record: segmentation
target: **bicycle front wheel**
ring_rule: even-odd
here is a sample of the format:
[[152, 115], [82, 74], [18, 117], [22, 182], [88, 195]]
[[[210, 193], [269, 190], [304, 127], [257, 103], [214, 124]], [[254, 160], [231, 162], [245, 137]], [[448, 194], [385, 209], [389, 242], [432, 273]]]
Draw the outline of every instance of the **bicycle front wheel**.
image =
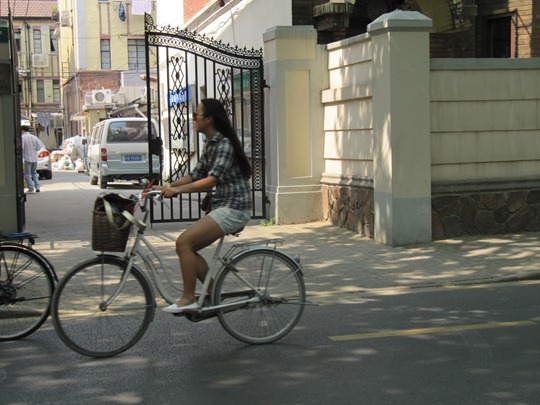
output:
[[80, 264], [68, 272], [58, 285], [52, 300], [52, 318], [54, 327], [61, 340], [74, 351], [90, 357], [109, 357], [122, 353], [134, 345], [144, 334], [154, 316], [155, 302], [152, 289], [145, 277], [137, 267], [132, 266], [130, 273], [118, 294], [110, 303], [106, 303], [117, 290], [127, 267], [127, 260], [113, 256], [99, 256]]
[[221, 324], [229, 334], [241, 341], [250, 344], [260, 344], [273, 342], [281, 338], [291, 331], [298, 322], [303, 312], [305, 301], [305, 287], [300, 267], [294, 260], [280, 252], [270, 249], [260, 248], [241, 253], [232, 259], [220, 273], [217, 277], [213, 297], [214, 305], [227, 305], [217, 313]]
[[48, 267], [37, 253], [26, 247], [13, 245], [0, 245], [0, 341], [4, 341], [20, 339], [29, 335], [38, 329], [45, 321], [49, 314], [51, 300], [55, 285], [53, 276]]

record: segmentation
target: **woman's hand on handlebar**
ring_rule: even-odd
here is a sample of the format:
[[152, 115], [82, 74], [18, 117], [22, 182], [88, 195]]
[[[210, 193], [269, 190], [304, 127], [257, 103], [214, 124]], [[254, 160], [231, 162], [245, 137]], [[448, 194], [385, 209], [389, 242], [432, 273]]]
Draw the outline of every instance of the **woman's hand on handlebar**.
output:
[[153, 190], [157, 190], [161, 192], [160, 195], [163, 198], [169, 198], [173, 197], [179, 193], [176, 188], [171, 188], [171, 187], [167, 185], [168, 186], [153, 186], [152, 188]]

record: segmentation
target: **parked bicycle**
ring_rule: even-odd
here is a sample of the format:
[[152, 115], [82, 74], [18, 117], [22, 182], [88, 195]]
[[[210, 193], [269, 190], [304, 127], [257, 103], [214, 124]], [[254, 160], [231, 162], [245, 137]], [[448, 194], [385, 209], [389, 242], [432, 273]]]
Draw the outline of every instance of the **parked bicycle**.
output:
[[[153, 318], [156, 308], [154, 293], [150, 280], [165, 301], [172, 303], [183, 292], [180, 272], [167, 267], [159, 252], [144, 235], [152, 200], [159, 198], [160, 191], [146, 191], [136, 198], [144, 215], [140, 220], [126, 211], [122, 213], [137, 229], [136, 238], [124, 257], [107, 254], [101, 254], [76, 266], [66, 274], [57, 287], [52, 304], [52, 319], [57, 334], [68, 347], [81, 354], [93, 357], [105, 357], [117, 355], [132, 347], [144, 334]], [[177, 314], [195, 322], [217, 316], [221, 324], [228, 333], [240, 341], [250, 344], [260, 344], [273, 342], [283, 337], [292, 330], [299, 320], [307, 303], [301, 263], [277, 248], [283, 239], [274, 239], [235, 244], [222, 256], [223, 236], [218, 242], [207, 277], [197, 298], [199, 310]], [[144, 266], [145, 272], [139, 267], [141, 262]]]
[[0, 341], [16, 340], [26, 337], [38, 329], [46, 320], [50, 312], [52, 296], [58, 279], [53, 266], [46, 258], [32, 247], [37, 236], [30, 233], [20, 233], [4, 234], [0, 232]]

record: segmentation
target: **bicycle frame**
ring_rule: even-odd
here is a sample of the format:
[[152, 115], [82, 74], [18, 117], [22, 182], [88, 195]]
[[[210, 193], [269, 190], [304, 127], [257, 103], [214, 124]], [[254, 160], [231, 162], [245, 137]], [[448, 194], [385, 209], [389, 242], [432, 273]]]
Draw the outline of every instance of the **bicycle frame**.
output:
[[[236, 302], [217, 305], [213, 305], [205, 303], [211, 281], [218, 278], [220, 272], [227, 268], [233, 268], [231, 262], [238, 251], [243, 252], [253, 246], [275, 252], [278, 244], [282, 243], [283, 239], [278, 238], [266, 240], [262, 242], [265, 247], [261, 247], [261, 240], [257, 241], [234, 245], [229, 250], [222, 258], [221, 253], [225, 236], [222, 236], [218, 241], [218, 245], [214, 251], [207, 276], [203, 284], [197, 301], [200, 313], [204, 314], [214, 312], [223, 309], [241, 306], [251, 303], [255, 303], [265, 296], [265, 292], [261, 291], [240, 274], [236, 270], [235, 274], [247, 287], [257, 294], [252, 298]], [[160, 193], [152, 190], [141, 197], [142, 202], [141, 209], [145, 214], [142, 221], [125, 212], [124, 214], [138, 229], [134, 243], [130, 251], [126, 256], [127, 262], [126, 268], [121, 280], [115, 292], [101, 305], [102, 309], [106, 309], [116, 298], [124, 286], [135, 263], [136, 257], [139, 256], [143, 262], [147, 260], [143, 255], [145, 253], [141, 246], [142, 243], [150, 252], [154, 258], [158, 261], [160, 268], [165, 268], [164, 262], [157, 251], [144, 235], [146, 228], [146, 223], [149, 213], [147, 208], [148, 200]], [[152, 265], [148, 266], [150, 275], [160, 295], [168, 302], [174, 302], [175, 298], [170, 296], [165, 289], [162, 282], [155, 273], [158, 270]], [[298, 263], [298, 271], [302, 272], [300, 265]], [[146, 277], [145, 271], [141, 273]], [[273, 248], [268, 246], [274, 244]], [[222, 266], [217, 266], [219, 262]]]
[[[182, 289], [175, 276], [175, 272], [145, 236], [146, 224], [140, 219], [148, 217], [148, 200], [159, 195], [156, 190], [142, 195], [139, 199], [144, 214], [136, 218], [132, 214], [124, 212], [124, 216], [138, 229], [125, 254], [121, 256], [104, 254], [82, 262], [68, 272], [60, 282], [52, 300], [53, 325], [60, 338], [67, 346], [81, 354], [93, 357], [108, 357], [122, 353], [141, 339], [155, 315], [156, 305], [155, 290], [170, 303], [177, 297], [169, 297]], [[262, 344], [271, 343], [287, 335], [297, 324], [307, 303], [301, 263], [278, 249], [282, 239], [270, 239], [234, 244], [222, 255], [224, 236], [218, 240], [210, 262], [208, 274], [202, 285], [202, 291], [197, 292], [197, 309], [174, 314], [195, 323], [216, 316], [225, 330], [233, 337], [247, 344]], [[136, 262], [138, 256], [142, 259], [145, 267]], [[88, 301], [90, 307], [81, 306], [81, 301]]]

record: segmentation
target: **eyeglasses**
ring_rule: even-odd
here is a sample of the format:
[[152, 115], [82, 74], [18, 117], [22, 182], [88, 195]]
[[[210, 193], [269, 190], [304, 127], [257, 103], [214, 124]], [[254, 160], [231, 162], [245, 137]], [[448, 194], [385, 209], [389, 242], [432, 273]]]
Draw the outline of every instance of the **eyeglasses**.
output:
[[205, 117], [207, 116], [203, 114], [199, 114], [195, 112], [192, 113], [193, 119], [196, 119], [198, 116]]

